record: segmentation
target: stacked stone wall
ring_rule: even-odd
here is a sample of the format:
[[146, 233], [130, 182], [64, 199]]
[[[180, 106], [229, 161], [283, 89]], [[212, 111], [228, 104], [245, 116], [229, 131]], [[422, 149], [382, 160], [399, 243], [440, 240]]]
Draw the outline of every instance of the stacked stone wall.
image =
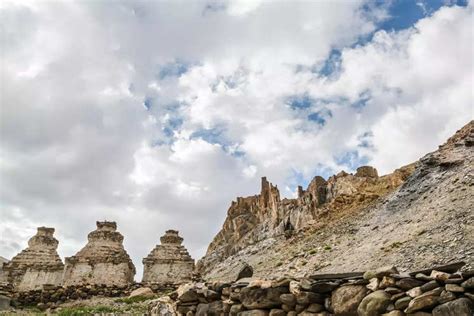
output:
[[363, 274], [322, 275], [297, 280], [289, 278], [284, 278], [272, 281], [251, 279], [242, 279], [234, 283], [188, 284], [179, 288], [176, 304], [177, 314], [191, 316], [216, 315], [263, 316], [287, 315], [320, 316], [340, 315], [353, 316], [469, 316], [474, 315], [474, 271], [462, 272], [453, 272], [453, 266], [446, 266], [414, 273], [399, 273], [395, 267], [387, 267], [374, 271], [369, 271]]

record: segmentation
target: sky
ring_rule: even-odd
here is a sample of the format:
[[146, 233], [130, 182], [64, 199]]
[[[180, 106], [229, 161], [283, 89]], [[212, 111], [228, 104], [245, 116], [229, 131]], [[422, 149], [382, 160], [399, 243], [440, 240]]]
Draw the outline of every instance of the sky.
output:
[[293, 197], [298, 184], [306, 186], [316, 174], [326, 178], [342, 170], [352, 172], [361, 165], [374, 165], [384, 175], [432, 151], [473, 117], [473, 1], [255, 1], [240, 0], [218, 1], [5, 1], [0, 2], [0, 103], [0, 255], [9, 258], [24, 248], [38, 226], [56, 227], [60, 256], [71, 256], [83, 247], [97, 220], [117, 221], [119, 231], [125, 236], [124, 245], [137, 267], [137, 279], [141, 279], [142, 261], [167, 229], [178, 229], [191, 255], [199, 260], [224, 221], [228, 206], [238, 196], [257, 195], [262, 175], [278, 186], [283, 197]]

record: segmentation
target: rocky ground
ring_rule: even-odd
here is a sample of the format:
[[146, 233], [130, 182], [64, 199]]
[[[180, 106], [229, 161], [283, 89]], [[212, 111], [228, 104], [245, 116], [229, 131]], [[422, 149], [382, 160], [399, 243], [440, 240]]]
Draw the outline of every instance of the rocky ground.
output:
[[436, 151], [420, 159], [412, 175], [396, 190], [371, 202], [368, 206], [352, 209], [342, 214], [335, 212], [328, 212], [316, 222], [295, 233], [288, 240], [284, 235], [268, 238], [246, 247], [237, 253], [206, 268], [205, 277], [209, 280], [230, 280], [243, 263], [248, 263], [253, 267], [256, 276], [272, 278], [272, 276], [284, 274], [300, 276], [328, 272], [362, 271], [391, 263], [404, 271], [418, 269], [428, 266], [462, 260], [467, 263], [466, 269], [472, 269], [474, 265], [474, 198], [474, 123], [471, 122]]

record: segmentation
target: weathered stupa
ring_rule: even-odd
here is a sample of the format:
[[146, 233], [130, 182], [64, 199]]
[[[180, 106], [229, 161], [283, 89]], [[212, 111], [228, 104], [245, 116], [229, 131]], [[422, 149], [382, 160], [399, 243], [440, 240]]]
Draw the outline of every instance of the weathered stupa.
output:
[[120, 233], [116, 231], [117, 227], [116, 222], [97, 222], [97, 229], [88, 234], [88, 242], [84, 248], [79, 251], [76, 255], [65, 259], [64, 286], [83, 284], [101, 284], [109, 286], [115, 285], [122, 286], [132, 283], [135, 273], [135, 268], [129, 256], [123, 246], [123, 237]]
[[167, 230], [164, 236], [160, 237], [161, 245], [157, 245], [143, 261], [144, 266], [143, 283], [154, 284], [152, 283], [171, 284], [177, 284], [190, 281], [191, 280], [194, 267], [194, 261], [190, 256], [187, 250], [182, 244], [183, 238], [178, 235], [178, 231], [174, 230]]
[[37, 227], [37, 234], [28, 241], [28, 247], [12, 258], [12, 260], [4, 264], [3, 269], [4, 277], [8, 283], [11, 283], [18, 291], [25, 291], [35, 289], [40, 289], [45, 284], [60, 285], [62, 281], [63, 270], [64, 266], [56, 250], [59, 242], [53, 235], [55, 228]]

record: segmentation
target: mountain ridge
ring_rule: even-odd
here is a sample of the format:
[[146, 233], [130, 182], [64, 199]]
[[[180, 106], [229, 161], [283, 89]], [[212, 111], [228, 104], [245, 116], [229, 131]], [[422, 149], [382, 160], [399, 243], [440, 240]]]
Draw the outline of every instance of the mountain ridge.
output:
[[[435, 151], [427, 154], [417, 161], [379, 178], [376, 169], [366, 166], [359, 168], [354, 175], [343, 172], [326, 179], [316, 176], [305, 190], [298, 188], [298, 199], [280, 199], [278, 188], [263, 178], [260, 194], [248, 197], [240, 197], [231, 204], [223, 227], [211, 243], [206, 254], [197, 264], [198, 271], [207, 279], [229, 279], [243, 263], [252, 264], [257, 275], [271, 277], [271, 271], [281, 270], [290, 274], [306, 274], [312, 271], [323, 271], [334, 272], [354, 270], [359, 267], [380, 265], [380, 261], [396, 265], [406, 269], [442, 262], [446, 258], [467, 260], [467, 266], [472, 267], [471, 253], [467, 244], [473, 242], [474, 228], [467, 220], [473, 221], [473, 201], [468, 197], [474, 194], [473, 166], [474, 121], [470, 121]], [[436, 255], [430, 254], [430, 250], [451, 243], [455, 244], [446, 248], [456, 251], [443, 257], [443, 250]], [[456, 241], [446, 241], [447, 234], [439, 228], [453, 232]], [[366, 256], [352, 255], [348, 253], [355, 247]], [[427, 236], [431, 236], [432, 242], [425, 240]], [[453, 222], [460, 223], [456, 227]]]

